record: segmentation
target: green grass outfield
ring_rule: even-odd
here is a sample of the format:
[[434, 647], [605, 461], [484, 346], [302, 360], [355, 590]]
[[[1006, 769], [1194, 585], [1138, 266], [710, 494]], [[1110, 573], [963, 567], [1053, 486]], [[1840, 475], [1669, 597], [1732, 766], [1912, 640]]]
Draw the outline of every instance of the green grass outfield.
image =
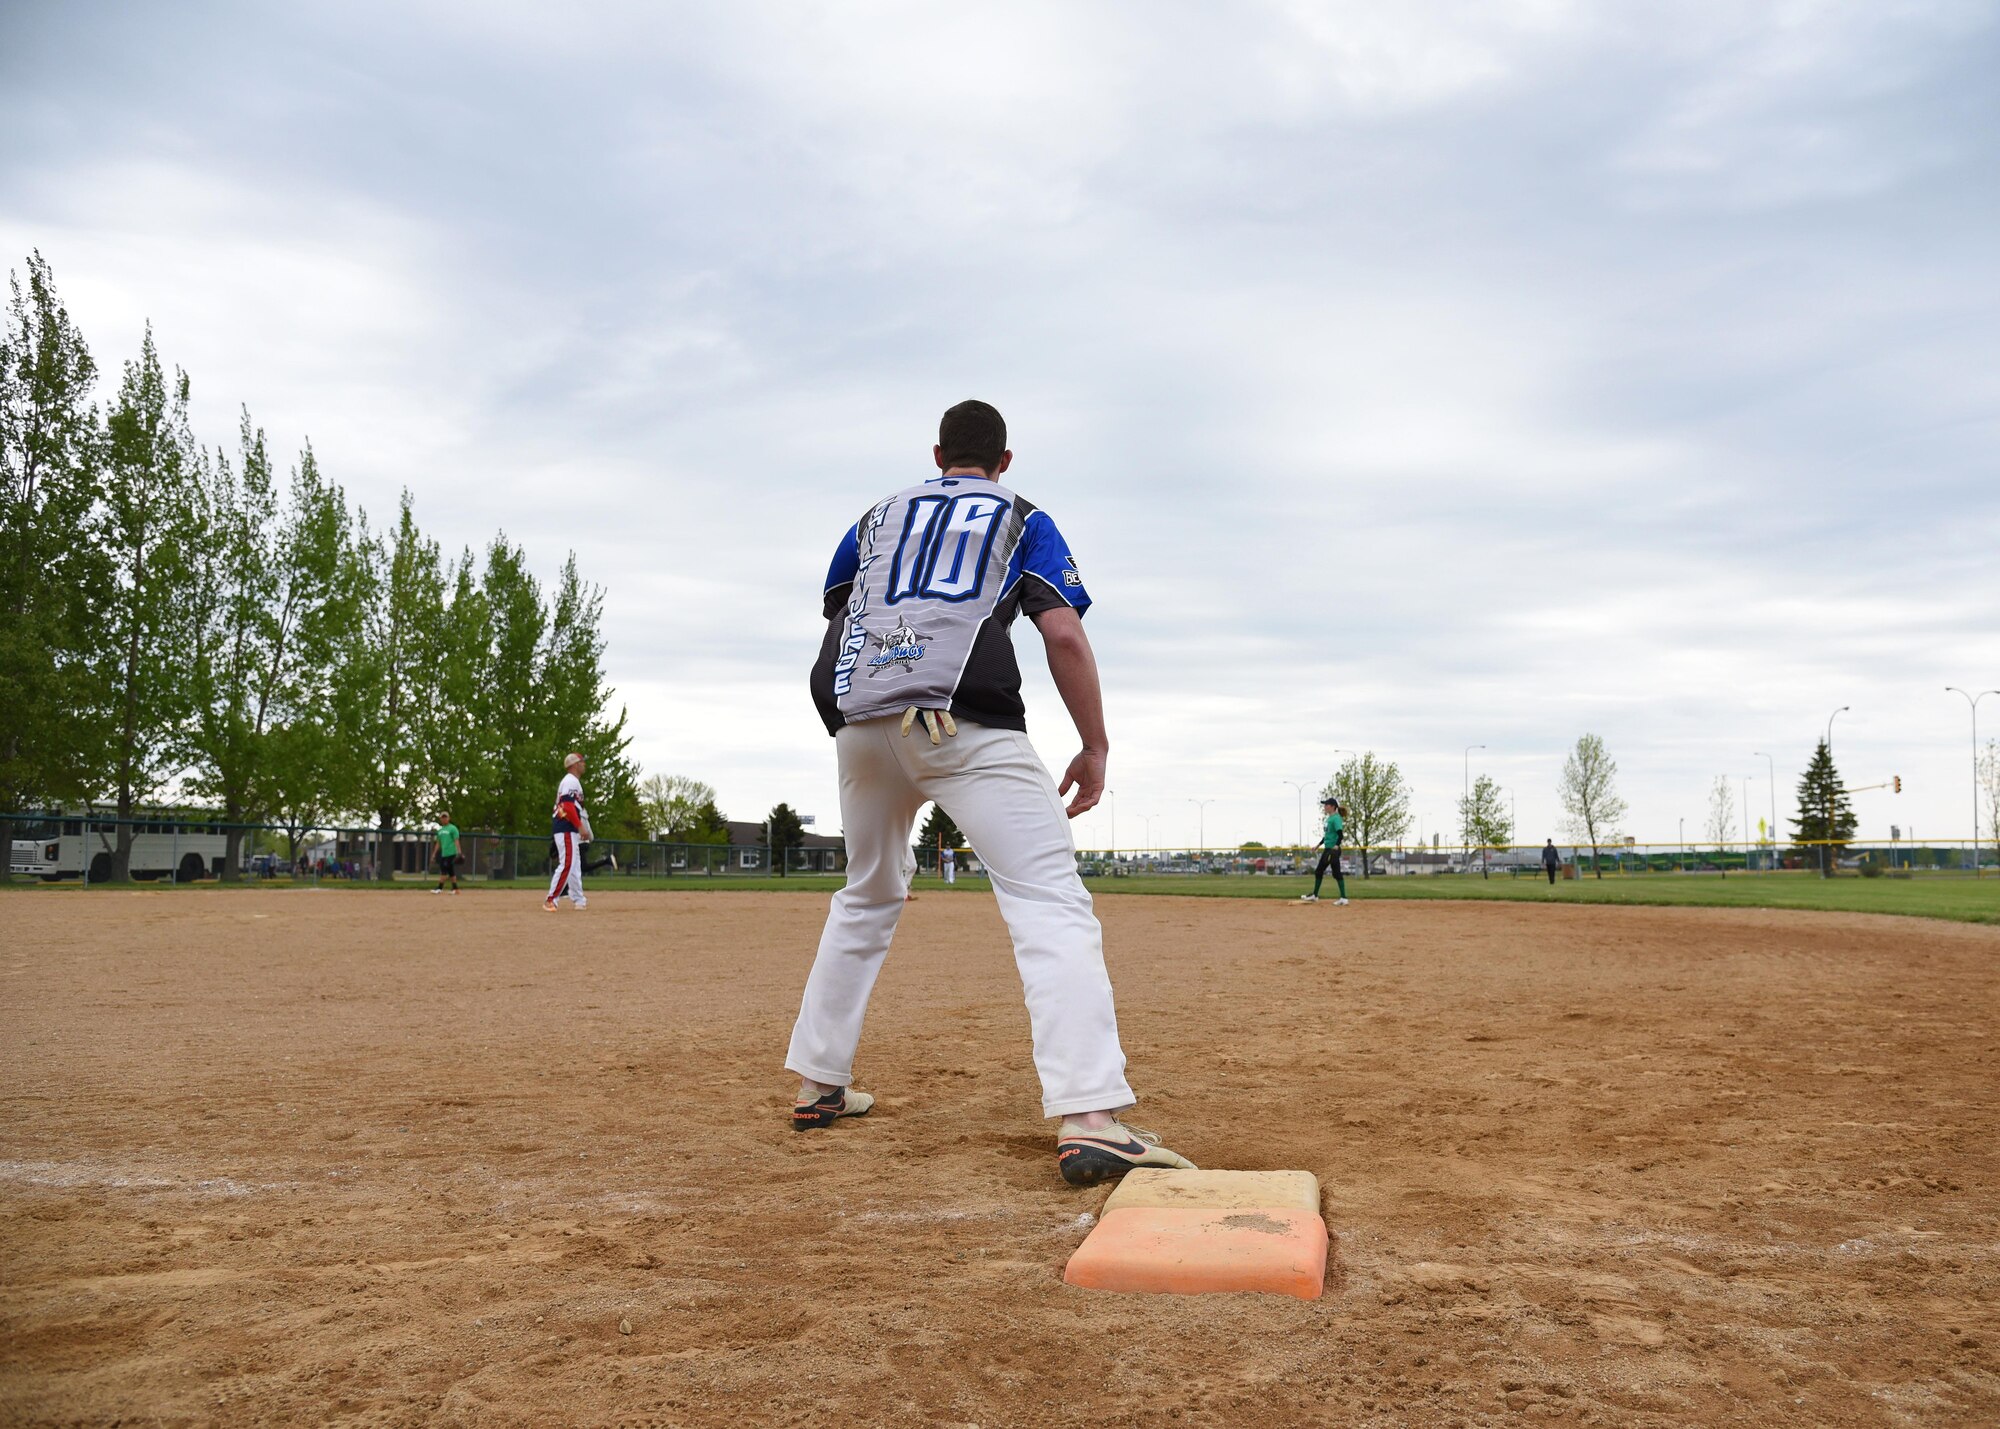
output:
[[[1483, 899], [1522, 902], [1773, 908], [1905, 915], [2000, 925], [2000, 877], [1924, 876], [1904, 879], [1843, 876], [1829, 881], [1806, 873], [1729, 875], [1628, 875], [1560, 882], [1551, 889], [1542, 878], [1447, 875], [1348, 880], [1350, 899]], [[1153, 895], [1293, 899], [1311, 887], [1308, 877], [1134, 875], [1086, 879], [1094, 895]], [[686, 876], [673, 878], [597, 877], [587, 883], [588, 892], [663, 890], [713, 892], [776, 891], [827, 895], [843, 883], [839, 876], [803, 875], [790, 877]], [[937, 878], [919, 877], [913, 888], [920, 895], [949, 896], [988, 891], [985, 879], [967, 875], [949, 890]], [[545, 881], [522, 879], [509, 884], [467, 883], [467, 895], [498, 889], [543, 890]], [[236, 887], [270, 889], [308, 886], [282, 879], [246, 881]], [[329, 891], [378, 888], [379, 884], [329, 881], [320, 886]], [[428, 882], [405, 878], [388, 886], [420, 894]], [[158, 881], [126, 886], [141, 891], [167, 891], [174, 886]], [[223, 885], [204, 883], [181, 888], [183, 892], [217, 891]], [[18, 880], [0, 887], [39, 890], [45, 885]], [[48, 886], [50, 891], [80, 892], [75, 882]], [[1334, 887], [1329, 881], [1322, 893], [1330, 904]], [[120, 891], [106, 885], [89, 893]]]

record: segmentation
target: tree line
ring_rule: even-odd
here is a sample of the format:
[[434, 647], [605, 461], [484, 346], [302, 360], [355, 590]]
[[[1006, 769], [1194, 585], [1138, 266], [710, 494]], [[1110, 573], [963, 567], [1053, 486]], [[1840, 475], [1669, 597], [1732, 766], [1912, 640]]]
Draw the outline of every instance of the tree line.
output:
[[[1365, 849], [1401, 846], [1412, 830], [1411, 787], [1396, 763], [1368, 751], [1349, 757], [1323, 786], [1321, 797], [1340, 800], [1349, 844]], [[1591, 847], [1593, 869], [1601, 879], [1600, 849], [1619, 837], [1615, 830], [1629, 808], [1617, 789], [1617, 764], [1600, 735], [1581, 735], [1566, 756], [1557, 787], [1564, 831]], [[1819, 741], [1799, 783], [1792, 831], [1801, 855], [1830, 876], [1845, 845], [1855, 837], [1857, 821], [1826, 742]], [[1460, 838], [1466, 848], [1497, 849], [1514, 845], [1513, 820], [1501, 786], [1482, 772], [1457, 802]], [[1730, 842], [1735, 830], [1735, 809], [1728, 778], [1719, 776], [1711, 791], [1708, 833], [1717, 847]], [[1994, 755], [1989, 795], [1995, 810], [1994, 826], [2000, 830], [2000, 755]]]
[[[305, 446], [284, 472], [246, 408], [231, 451], [202, 445], [193, 434], [189, 375], [163, 365], [150, 328], [101, 409], [96, 361], [58, 296], [48, 263], [36, 252], [10, 284], [0, 366], [0, 811], [79, 806], [125, 819], [164, 796], [203, 802], [230, 824], [276, 823], [293, 835], [358, 819], [383, 834], [448, 813], [465, 828], [541, 833], [566, 749], [589, 758], [594, 825], [609, 836], [636, 830], [640, 817], [624, 725], [603, 668], [602, 590], [581, 579], [573, 554], [546, 590], [506, 533], [450, 558], [421, 530], [407, 489], [391, 525], [377, 528]], [[132, 831], [120, 825], [112, 876], [128, 877]], [[231, 835], [224, 877], [237, 874], [241, 833]]]

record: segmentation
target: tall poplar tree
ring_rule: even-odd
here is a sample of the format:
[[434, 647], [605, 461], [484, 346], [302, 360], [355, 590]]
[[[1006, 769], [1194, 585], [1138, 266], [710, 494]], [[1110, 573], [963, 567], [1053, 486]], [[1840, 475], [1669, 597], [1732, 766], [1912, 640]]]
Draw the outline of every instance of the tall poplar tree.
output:
[[50, 267], [37, 251], [27, 261], [26, 282], [9, 272], [10, 300], [0, 340], [0, 812], [78, 801], [97, 792], [90, 777], [103, 769], [102, 726], [78, 714], [96, 702], [90, 691], [89, 628], [109, 602], [109, 568], [98, 545], [92, 503], [104, 445], [98, 410], [89, 398], [98, 372], [84, 341], [58, 297]]
[[358, 566], [352, 580], [358, 596], [358, 638], [348, 651], [344, 674], [352, 722], [349, 737], [358, 742], [356, 781], [359, 805], [375, 818], [378, 842], [374, 876], [388, 882], [394, 872], [392, 836], [412, 806], [417, 708], [425, 694], [420, 679], [420, 629], [426, 619], [439, 619], [435, 594], [441, 588], [439, 548], [416, 527], [411, 496], [404, 491], [395, 530], [383, 536], [364, 533], [353, 554]]
[[[479, 801], [483, 822], [500, 831], [522, 834], [545, 832], [565, 749], [559, 731], [550, 728], [548, 692], [541, 686], [540, 667], [548, 619], [538, 583], [528, 568], [525, 553], [501, 534], [489, 545], [480, 587], [490, 624], [490, 643], [479, 708], [479, 721], [489, 748], [487, 784]], [[504, 875], [514, 876], [517, 845], [506, 845]], [[585, 804], [595, 809], [596, 799], [589, 796]]]
[[304, 834], [339, 814], [365, 807], [371, 762], [369, 740], [375, 708], [374, 659], [365, 613], [374, 587], [370, 545], [351, 517], [342, 488], [321, 478], [316, 464], [302, 460], [296, 481], [287, 557], [296, 567], [299, 581], [317, 583], [323, 598], [305, 605], [294, 644], [298, 655], [284, 709], [271, 728], [266, 769], [269, 811], [286, 827], [294, 860]]
[[120, 822], [112, 862], [113, 879], [130, 878], [131, 816], [177, 768], [193, 694], [187, 674], [194, 653], [196, 618], [190, 572], [203, 553], [198, 550], [199, 456], [188, 425], [189, 379], [180, 369], [170, 381], [161, 367], [149, 323], [138, 359], [126, 363], [120, 390], [109, 416], [107, 458], [100, 490], [102, 548], [114, 574], [97, 624], [100, 707], [96, 714], [108, 732], [108, 782]]
[[417, 781], [427, 819], [449, 810], [463, 826], [494, 825], [488, 792], [495, 786], [495, 740], [487, 724], [487, 688], [491, 674], [492, 626], [485, 592], [480, 588], [474, 555], [467, 549], [445, 575], [445, 594], [439, 620], [418, 631], [420, 685], [426, 695], [417, 703], [413, 720], [419, 752]]
[[[278, 498], [264, 434], [244, 411], [240, 425], [240, 466], [217, 455], [206, 464], [203, 559], [196, 567], [198, 637], [191, 676], [197, 701], [188, 741], [195, 765], [189, 788], [220, 802], [227, 823], [260, 822], [275, 810], [273, 735], [278, 725], [309, 705], [305, 697], [319, 673], [307, 666], [306, 628], [335, 616], [328, 608], [338, 588], [339, 545], [347, 520], [343, 493], [323, 478], [310, 445], [302, 452], [282, 501]], [[231, 827], [224, 866], [225, 881], [238, 876], [243, 832]]]
[[601, 835], [627, 837], [641, 834], [643, 821], [638, 800], [637, 773], [628, 756], [627, 713], [621, 706], [615, 716], [610, 713], [614, 693], [602, 664], [605, 644], [600, 630], [604, 591], [581, 580], [573, 552], [560, 571], [552, 599], [540, 672], [549, 735], [557, 748], [580, 750], [590, 761], [594, 829]]

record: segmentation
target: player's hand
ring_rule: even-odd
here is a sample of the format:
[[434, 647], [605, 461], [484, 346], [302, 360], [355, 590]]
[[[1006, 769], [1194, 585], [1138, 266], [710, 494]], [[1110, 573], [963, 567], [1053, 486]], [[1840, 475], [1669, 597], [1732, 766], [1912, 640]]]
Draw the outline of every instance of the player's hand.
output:
[[1077, 791], [1066, 807], [1067, 816], [1073, 819], [1095, 807], [1102, 798], [1106, 777], [1106, 753], [1086, 748], [1078, 753], [1068, 766], [1059, 787], [1059, 795], [1066, 795], [1073, 788]]

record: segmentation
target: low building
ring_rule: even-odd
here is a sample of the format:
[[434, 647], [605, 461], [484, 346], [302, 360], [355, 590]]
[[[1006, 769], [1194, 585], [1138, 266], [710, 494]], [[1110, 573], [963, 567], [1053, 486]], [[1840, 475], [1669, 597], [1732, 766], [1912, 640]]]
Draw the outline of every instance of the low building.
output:
[[[732, 820], [728, 822], [729, 850], [728, 872], [736, 873], [767, 872], [770, 853], [765, 823]], [[802, 844], [788, 852], [786, 870], [792, 872], [837, 873], [847, 868], [844, 837], [818, 834], [809, 830], [804, 833]]]

